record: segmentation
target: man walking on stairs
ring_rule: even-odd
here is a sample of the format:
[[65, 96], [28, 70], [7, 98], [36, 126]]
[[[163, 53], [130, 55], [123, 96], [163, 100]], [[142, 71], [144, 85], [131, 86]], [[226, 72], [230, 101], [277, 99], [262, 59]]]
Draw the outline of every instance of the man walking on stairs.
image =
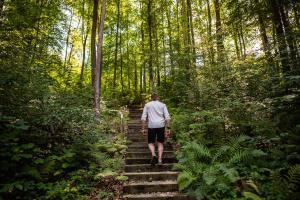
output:
[[[143, 113], [141, 118], [142, 124], [142, 132], [144, 136], [145, 134], [145, 126], [147, 118], [148, 118], [148, 146], [152, 156], [151, 161], [151, 165], [153, 165], [157, 164], [162, 165], [162, 157], [164, 146], [163, 146], [165, 138], [170, 136], [170, 116], [167, 109], [166, 105], [158, 100], [158, 96], [156, 92], [151, 95], [151, 101], [144, 105]], [[155, 152], [155, 144], [156, 140], [158, 144], [158, 159]]]

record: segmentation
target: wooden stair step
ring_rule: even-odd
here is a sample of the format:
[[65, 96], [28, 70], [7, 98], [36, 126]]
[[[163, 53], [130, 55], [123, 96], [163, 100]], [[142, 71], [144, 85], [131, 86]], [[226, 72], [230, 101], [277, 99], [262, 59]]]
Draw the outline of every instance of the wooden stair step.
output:
[[157, 166], [159, 165], [152, 166], [149, 164], [135, 164], [127, 165], [127, 163], [124, 167], [124, 171], [127, 172], [153, 172], [170, 171], [174, 171], [172, 170], [173, 164], [171, 163], [164, 163], [163, 165]]
[[176, 180], [178, 175], [178, 172], [174, 171], [162, 171], [160, 172], [132, 172], [124, 173], [125, 176], [129, 177], [129, 180], [132, 181], [150, 181], [148, 182], [154, 181], [171, 180]]
[[146, 181], [142, 182], [130, 182], [124, 185], [124, 192], [128, 194], [148, 193], [155, 192], [173, 192], [178, 191], [178, 186], [177, 181], [171, 180], [167, 180], [163, 181], [154, 181], [150, 182]]

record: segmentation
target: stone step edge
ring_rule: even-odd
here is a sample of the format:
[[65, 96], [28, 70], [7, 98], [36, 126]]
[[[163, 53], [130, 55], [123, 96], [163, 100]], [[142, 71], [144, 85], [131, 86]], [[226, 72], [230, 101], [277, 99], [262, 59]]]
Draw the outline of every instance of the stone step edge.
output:
[[137, 175], [142, 175], [140, 176], [149, 175], [172, 175], [172, 174], [176, 175], [180, 173], [177, 171], [160, 171], [158, 172], [127, 172], [123, 173], [124, 176]]
[[125, 182], [124, 187], [140, 186], [150, 186], [163, 185], [161, 186], [168, 185], [176, 185], [178, 184], [176, 180], [165, 180], [161, 181], [151, 181], [153, 182], [145, 181], [137, 181], [126, 183]]
[[171, 197], [186, 197], [188, 196], [177, 192], [157, 192], [155, 193], [148, 193], [136, 194], [132, 194], [124, 195], [123, 198], [151, 198], [166, 197], [170, 198]]

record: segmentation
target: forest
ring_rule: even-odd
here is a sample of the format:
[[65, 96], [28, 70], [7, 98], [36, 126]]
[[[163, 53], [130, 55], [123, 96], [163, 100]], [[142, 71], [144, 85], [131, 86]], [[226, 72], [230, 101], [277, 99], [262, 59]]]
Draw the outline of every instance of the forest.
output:
[[197, 199], [238, 199], [297, 200], [300, 195], [300, 48], [300, 2], [295, 0], [101, 0], [0, 0], [0, 172], [0, 200], [21, 199], [114, 199], [121, 195], [122, 186], [128, 178], [122, 174], [122, 170], [128, 142], [124, 134], [129, 113], [129, 108], [133, 106], [142, 108], [153, 92], [158, 92], [161, 101], [167, 105], [171, 116], [171, 141], [177, 145], [175, 170], [180, 172], [177, 178], [180, 191]]

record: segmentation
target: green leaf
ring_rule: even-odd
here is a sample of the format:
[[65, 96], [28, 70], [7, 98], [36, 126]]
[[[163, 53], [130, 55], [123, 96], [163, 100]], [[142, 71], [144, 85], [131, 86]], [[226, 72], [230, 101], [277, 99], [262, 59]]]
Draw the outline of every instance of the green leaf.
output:
[[121, 176], [117, 176], [116, 179], [117, 180], [121, 181], [125, 181], [129, 179], [128, 176], [119, 175]]
[[247, 199], [254, 200], [261, 200], [261, 198], [257, 195], [251, 192], [243, 192], [243, 196]]

